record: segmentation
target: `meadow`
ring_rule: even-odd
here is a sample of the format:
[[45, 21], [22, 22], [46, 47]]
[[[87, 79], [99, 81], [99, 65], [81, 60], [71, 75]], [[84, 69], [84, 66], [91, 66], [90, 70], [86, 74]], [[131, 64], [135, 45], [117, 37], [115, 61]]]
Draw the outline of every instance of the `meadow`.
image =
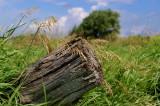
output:
[[[127, 38], [118, 38], [114, 41], [98, 39], [91, 39], [87, 41], [93, 46], [95, 51], [101, 62], [104, 74], [105, 83], [102, 85], [90, 91], [83, 96], [75, 106], [156, 106], [160, 105], [160, 36], [131, 36]], [[42, 23], [38, 23], [35, 19], [30, 21], [21, 23], [23, 19], [28, 15], [25, 14], [32, 14], [30, 13], [36, 9], [33, 8], [24, 14], [21, 14], [19, 21], [14, 23], [12, 27], [3, 34], [0, 38], [0, 106], [25, 106], [20, 104], [19, 103], [19, 99], [20, 95], [19, 90], [22, 87], [21, 84], [17, 86], [16, 82], [18, 81], [25, 69], [41, 58], [45, 56], [51, 51], [56, 50], [56, 49], [72, 39], [74, 39], [70, 36], [65, 38], [47, 37], [44, 28], [50, 29], [50, 25], [56, 23], [55, 17], [50, 17], [46, 20], [42, 21]], [[34, 34], [24, 35], [23, 33], [27, 28], [33, 22], [38, 26], [37, 30]], [[23, 24], [27, 26], [23, 29], [21, 34], [14, 37], [12, 36], [16, 29], [23, 26]], [[31, 104], [25, 105], [28, 106], [44, 106], [44, 103], [35, 105]], [[2, 32], [3, 27], [0, 28], [0, 32]]]
[[[160, 36], [154, 36], [152, 37], [148, 36], [144, 37], [140, 36], [134, 36], [126, 38], [119, 38], [115, 41], [111, 41], [96, 39], [87, 41], [92, 45], [96, 52], [101, 62], [106, 82], [106, 84], [100, 86], [92, 90], [85, 94], [75, 106], [105, 106], [109, 105], [112, 106], [117, 105], [122, 106], [126, 105], [127, 106], [141, 106], [146, 105], [151, 106], [155, 106], [160, 104], [160, 69]], [[33, 35], [25, 36], [21, 35], [13, 38], [10, 37], [5, 39], [1, 38], [0, 47], [0, 92], [0, 105], [5, 106], [19, 106], [18, 100], [20, 95], [19, 90], [22, 86], [15, 86], [16, 81], [20, 78], [20, 74], [24, 71], [23, 70], [47, 54], [46, 48], [38, 36], [36, 37]], [[62, 38], [49, 38], [49, 44], [53, 51], [54, 50], [64, 44], [68, 41], [73, 39], [69, 37], [64, 39]], [[32, 39], [35, 41], [31, 44]]]

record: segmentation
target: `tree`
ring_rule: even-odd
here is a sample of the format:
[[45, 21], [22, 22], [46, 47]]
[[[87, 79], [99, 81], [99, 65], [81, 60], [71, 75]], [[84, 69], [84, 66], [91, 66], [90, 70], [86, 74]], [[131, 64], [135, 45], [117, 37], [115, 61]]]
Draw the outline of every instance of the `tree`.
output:
[[76, 33], [77, 32], [77, 28], [78, 28], [75, 24], [74, 26], [69, 33], [69, 35], [72, 35]]
[[99, 38], [103, 38], [109, 35], [115, 35], [119, 33], [120, 26], [119, 21], [119, 19], [118, 19], [120, 16], [118, 12], [114, 11], [113, 11], [109, 9], [110, 10], [103, 10], [93, 11], [89, 16], [85, 18], [81, 24], [79, 26], [76, 31], [78, 35], [78, 36], [87, 37]]

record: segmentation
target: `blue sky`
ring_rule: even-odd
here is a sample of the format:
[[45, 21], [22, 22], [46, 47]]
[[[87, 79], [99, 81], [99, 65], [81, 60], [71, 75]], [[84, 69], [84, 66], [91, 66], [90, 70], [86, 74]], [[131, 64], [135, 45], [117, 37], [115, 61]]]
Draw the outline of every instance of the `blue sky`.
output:
[[36, 13], [31, 17], [45, 18], [49, 16], [54, 16], [59, 22], [59, 26], [64, 33], [65, 33], [71, 29], [75, 24], [80, 24], [84, 18], [88, 16], [92, 11], [101, 9], [102, 10], [111, 9], [116, 11], [120, 13], [121, 15], [120, 20], [121, 28], [121, 32], [120, 37], [125, 37], [131, 34], [135, 35], [136, 34], [146, 34], [147, 32], [151, 34], [155, 34], [160, 33], [160, 9], [159, 4], [160, 6], [160, 0], [0, 0], [0, 26], [2, 26], [6, 23], [12, 20], [20, 13], [29, 8], [35, 7], [36, 6], [40, 6], [40, 8], [37, 13]]

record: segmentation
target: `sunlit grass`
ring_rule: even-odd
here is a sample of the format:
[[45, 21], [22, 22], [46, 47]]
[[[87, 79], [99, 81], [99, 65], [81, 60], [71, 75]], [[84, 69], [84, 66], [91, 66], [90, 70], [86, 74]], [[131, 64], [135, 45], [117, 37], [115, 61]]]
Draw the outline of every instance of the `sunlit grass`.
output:
[[[127, 40], [131, 38], [126, 38], [122, 40], [123, 42], [118, 41], [114, 42], [105, 42], [101, 44], [95, 40], [89, 41], [96, 51], [101, 61], [101, 62], [105, 76], [104, 75], [107, 85], [103, 85], [94, 89], [86, 94], [82, 98], [77, 105], [86, 106], [91, 105], [95, 106], [100, 105], [100, 106], [111, 105], [158, 105], [159, 103], [160, 92], [159, 88], [160, 84], [159, 82], [160, 78], [160, 47], [159, 45], [160, 37], [151, 37], [151, 39], [141, 43], [137, 44], [129, 44]], [[27, 51], [30, 44], [30, 40], [26, 41], [26, 39], [32, 39], [32, 35], [28, 38], [30, 36], [22, 37], [17, 37], [14, 39], [12, 39], [12, 43], [6, 44], [3, 47], [6, 53], [6, 54], [1, 50], [1, 54], [0, 59], [1, 63], [0, 72], [0, 83], [1, 85], [0, 90], [0, 94], [1, 104], [12, 104], [18, 103], [18, 98], [20, 94], [18, 92], [18, 87], [14, 88], [14, 83], [16, 79], [16, 75], [17, 75], [30, 65], [39, 59], [45, 56], [47, 53], [42, 44], [40, 47], [38, 41], [34, 42], [28, 55], [26, 59], [23, 58]], [[59, 44], [63, 44], [70, 39], [63, 40], [61, 39], [51, 38], [52, 45], [51, 43], [53, 51], [61, 45]], [[128, 45], [124, 44], [127, 41]], [[24, 42], [26, 43], [20, 43], [20, 41]], [[39, 38], [37, 37], [35, 40]]]
[[[145, 37], [137, 36], [126, 38], [119, 38], [115, 41], [111, 42], [104, 40], [99, 39], [97, 40], [89, 40], [89, 41], [95, 50], [101, 62], [104, 73], [104, 77], [106, 82], [101, 86], [94, 89], [89, 92], [82, 97], [76, 106], [95, 106], [118, 105], [122, 106], [127, 105], [131, 106], [144, 105], [160, 105], [160, 50], [160, 36], [156, 36], [152, 37], [149, 36]], [[22, 14], [21, 15], [20, 21], [16, 22], [11, 28], [6, 31], [0, 39], [0, 105], [5, 106], [16, 106], [20, 105], [19, 100], [20, 95], [19, 90], [21, 87], [21, 85], [17, 86], [17, 81], [20, 77], [21, 73], [23, 73], [23, 70], [41, 58], [45, 56], [50, 52], [54, 50], [62, 45], [71, 39], [71, 37], [65, 39], [61, 38], [50, 38], [46, 36], [45, 29], [50, 30], [51, 25], [57, 23], [53, 16], [39, 23], [35, 20], [29, 21], [21, 24], [22, 20], [28, 15], [32, 13], [31, 11], [34, 10], [33, 12], [38, 8], [32, 8], [34, 9], [29, 9], [28, 13]], [[12, 37], [13, 32], [23, 25], [27, 25], [26, 26], [23, 31], [26, 30], [31, 21], [37, 25], [37, 30], [35, 34], [31, 34], [27, 36], [23, 36], [22, 32], [20, 36]], [[46, 105], [46, 103], [43, 103], [38, 106]], [[3, 26], [0, 30], [0, 33], [4, 28]], [[46, 102], [48, 102], [45, 97], [44, 97]], [[44, 93], [46, 92], [44, 89]]]
[[[20, 105], [19, 102], [19, 98], [21, 94], [19, 92], [20, 87], [21, 89], [21, 84], [18, 84], [18, 80], [24, 71], [25, 68], [32, 64], [37, 60], [49, 53], [52, 49], [50, 46], [50, 39], [45, 35], [46, 30], [52, 31], [51, 30], [52, 25], [56, 24], [57, 23], [55, 18], [53, 17], [46, 18], [45, 20], [40, 23], [37, 22], [37, 19], [30, 20], [25, 22], [25, 19], [39, 8], [37, 7], [34, 8], [28, 9], [28, 10], [20, 14], [14, 19], [9, 27], [3, 28], [6, 26], [3, 26], [0, 30], [0, 34], [2, 35], [0, 39], [0, 105], [5, 106], [15, 106]], [[36, 23], [37, 30], [36, 28], [35, 34], [28, 36], [27, 37], [23, 35], [24, 33], [28, 28], [31, 23]], [[13, 37], [13, 35], [17, 29], [22, 28], [23, 28], [21, 33], [19, 36]], [[36, 39], [38, 43], [34, 43]], [[44, 103], [42, 104], [47, 104], [45, 103]]]
[[135, 105], [133, 106], [140, 105], [151, 105], [155, 106], [160, 104], [160, 66], [159, 67], [160, 61], [160, 39], [160, 36], [150, 37], [150, 39], [143, 37], [140, 38], [136, 37], [132, 37], [132, 42], [128, 42], [131, 40], [131, 36], [130, 38], [123, 39], [119, 39], [117, 42], [105, 43], [97, 46], [96, 41], [91, 43], [95, 48], [101, 60], [103, 68], [103, 70], [105, 74], [105, 79], [110, 87], [113, 94], [114, 95], [110, 95], [110, 92], [106, 93], [104, 86], [100, 87], [97, 88], [91, 91], [82, 98], [78, 105], [89, 106], [96, 106], [117, 105], [123, 106], [126, 105]]

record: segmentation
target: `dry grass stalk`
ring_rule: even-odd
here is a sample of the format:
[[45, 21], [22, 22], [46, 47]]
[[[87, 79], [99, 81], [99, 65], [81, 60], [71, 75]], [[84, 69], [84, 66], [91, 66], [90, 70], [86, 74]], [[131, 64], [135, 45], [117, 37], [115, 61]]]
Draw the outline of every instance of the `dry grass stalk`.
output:
[[91, 44], [102, 45], [110, 43], [106, 40], [101, 39], [97, 39], [95, 40], [91, 40], [90, 42]]
[[123, 60], [122, 58], [111, 51], [107, 51], [109, 52], [105, 52], [107, 56], [107, 57], [111, 57], [114, 61], [119, 60], [122, 64]]
[[108, 82], [104, 80], [103, 83], [104, 87], [105, 86], [107, 93], [108, 93], [112, 96], [113, 96], [113, 92], [111, 88], [110, 84], [106, 83]]
[[30, 8], [23, 13], [20, 14], [24, 15], [28, 14], [26, 15], [32, 15], [32, 13], [36, 12], [39, 8], [39, 6], [31, 8]]
[[119, 85], [127, 95], [128, 94], [130, 93], [127, 89], [123, 84], [123, 83], [117, 80], [114, 81], [118, 82]]
[[83, 51], [81, 51], [76, 47], [74, 48], [72, 48], [71, 51], [73, 55], [78, 55], [82, 57], [83, 57], [83, 58], [86, 62], [87, 60], [86, 56], [81, 52]]
[[49, 37], [47, 36], [43, 37], [40, 35], [47, 35], [46, 32], [46, 30], [51, 31], [52, 31], [53, 26], [56, 24], [57, 24], [57, 20], [52, 16], [49, 17], [49, 18], [45, 20], [40, 23], [37, 22], [37, 20], [34, 20], [34, 23], [37, 27], [37, 33], [36, 33], [39, 37], [40, 38], [45, 49], [48, 55], [52, 50], [51, 41]]
[[52, 50], [51, 41], [48, 37], [44, 36], [46, 37], [43, 36], [43, 38], [39, 33], [38, 36], [40, 40], [41, 41], [42, 41], [43, 46], [45, 49], [48, 55]]

